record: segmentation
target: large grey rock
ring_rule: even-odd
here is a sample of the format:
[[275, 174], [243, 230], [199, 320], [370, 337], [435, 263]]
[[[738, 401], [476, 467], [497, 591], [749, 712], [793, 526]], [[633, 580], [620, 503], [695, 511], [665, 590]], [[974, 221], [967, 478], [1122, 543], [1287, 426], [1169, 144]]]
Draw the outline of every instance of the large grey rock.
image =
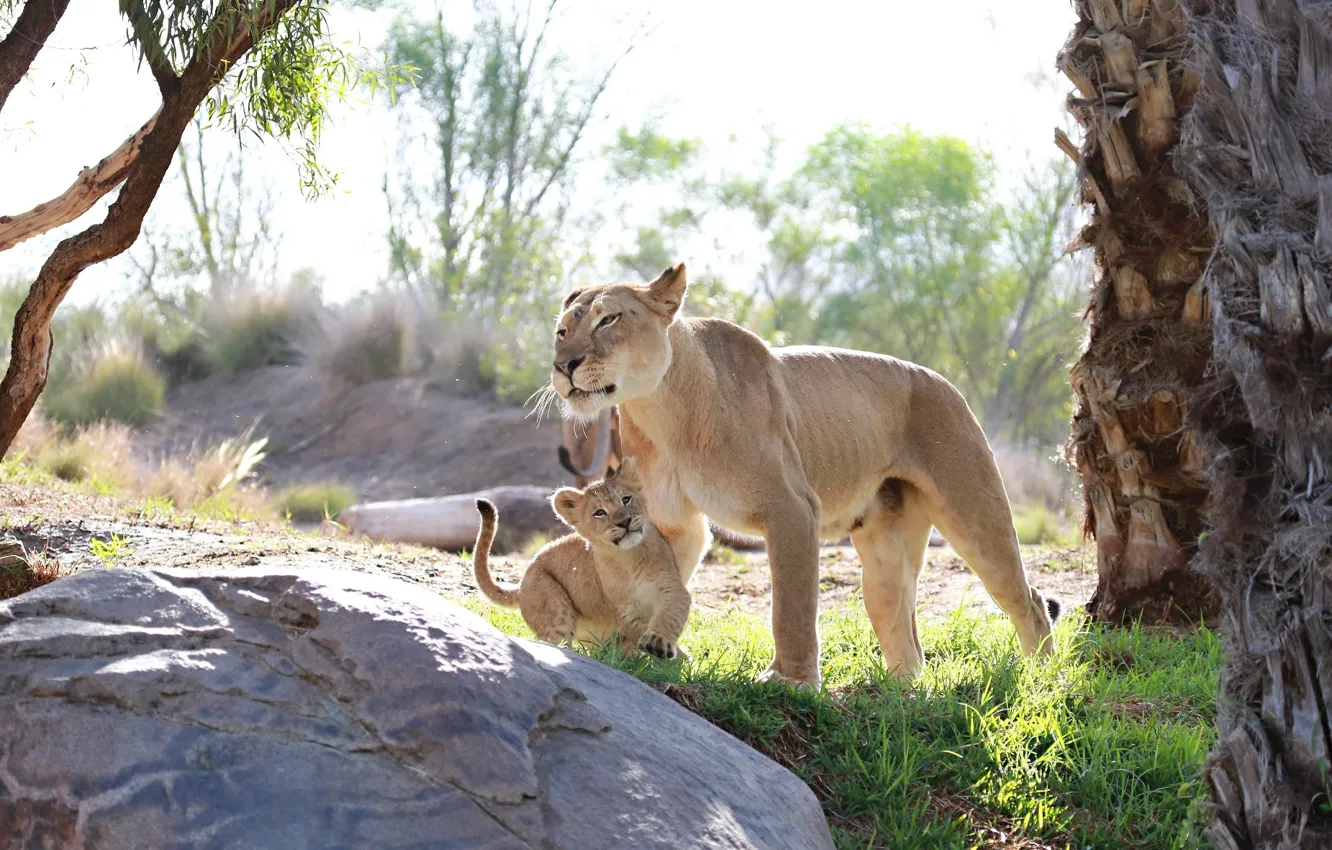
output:
[[89, 570], [0, 604], [0, 847], [177, 848], [615, 848], [831, 848], [829, 832], [815, 797], [794, 775], [632, 678], [584, 657], [545, 645], [508, 639], [476, 616], [408, 583], [346, 571], [301, 572], [150, 570]]

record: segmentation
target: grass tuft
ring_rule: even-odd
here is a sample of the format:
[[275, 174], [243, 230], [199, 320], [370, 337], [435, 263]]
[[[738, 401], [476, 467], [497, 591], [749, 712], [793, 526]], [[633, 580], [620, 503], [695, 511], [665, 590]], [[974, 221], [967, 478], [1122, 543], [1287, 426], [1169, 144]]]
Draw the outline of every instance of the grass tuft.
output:
[[122, 342], [113, 342], [90, 352], [74, 370], [69, 380], [52, 388], [43, 401], [43, 408], [50, 417], [58, 421], [80, 424], [108, 421], [139, 426], [156, 416], [163, 408], [165, 392], [165, 379], [147, 362], [138, 346]]
[[326, 519], [336, 520], [343, 510], [355, 503], [355, 494], [347, 487], [335, 482], [322, 482], [288, 487], [278, 492], [273, 499], [279, 514], [297, 522], [320, 522]]

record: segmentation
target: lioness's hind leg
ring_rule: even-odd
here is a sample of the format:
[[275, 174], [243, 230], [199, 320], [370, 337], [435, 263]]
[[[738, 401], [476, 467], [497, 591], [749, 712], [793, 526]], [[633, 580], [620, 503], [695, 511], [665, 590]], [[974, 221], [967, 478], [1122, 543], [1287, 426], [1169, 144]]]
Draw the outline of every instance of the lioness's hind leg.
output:
[[[978, 468], [971, 481], [953, 486], [940, 494], [940, 499], [932, 514], [935, 525], [981, 581], [988, 593], [1014, 623], [1022, 650], [1027, 654], [1051, 651], [1050, 637], [1052, 625], [1045, 599], [1027, 583], [1010, 508], [996, 469]], [[978, 461], [977, 467], [986, 465]]]
[[863, 567], [863, 595], [868, 616], [879, 640], [886, 669], [910, 679], [923, 671], [924, 659], [916, 625], [916, 589], [932, 525], [918, 492], [908, 484], [900, 483], [901, 500], [881, 501], [871, 508], [851, 536]]
[[520, 600], [520, 609], [525, 621], [540, 640], [553, 644], [572, 643], [575, 636], [576, 622], [576, 610], [565, 588], [546, 572], [525, 579]]

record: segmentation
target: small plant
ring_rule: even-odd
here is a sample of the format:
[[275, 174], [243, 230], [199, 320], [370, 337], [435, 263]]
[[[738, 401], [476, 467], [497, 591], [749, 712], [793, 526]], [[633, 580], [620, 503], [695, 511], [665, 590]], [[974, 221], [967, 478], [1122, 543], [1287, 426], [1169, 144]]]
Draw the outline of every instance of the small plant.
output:
[[323, 482], [311, 484], [291, 486], [278, 492], [274, 498], [278, 512], [292, 521], [316, 523], [326, 520], [336, 520], [340, 513], [355, 502], [355, 495], [349, 488], [334, 482]]
[[102, 562], [104, 566], [111, 567], [117, 566], [122, 558], [128, 555], [133, 551], [129, 548], [129, 538], [113, 533], [108, 540], [100, 540], [95, 537], [90, 540], [90, 547], [93, 554]]

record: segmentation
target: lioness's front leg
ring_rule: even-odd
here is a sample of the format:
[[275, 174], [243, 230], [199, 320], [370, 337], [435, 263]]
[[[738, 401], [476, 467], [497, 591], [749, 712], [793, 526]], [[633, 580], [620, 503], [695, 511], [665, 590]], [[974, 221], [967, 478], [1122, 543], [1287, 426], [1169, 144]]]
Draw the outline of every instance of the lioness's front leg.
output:
[[691, 578], [711, 540], [711, 536], [706, 517], [695, 509], [685, 512], [662, 516], [652, 514], [652, 520], [669, 546], [678, 569], [682, 586], [687, 585]]
[[816, 687], [819, 682], [819, 640], [817, 628], [818, 598], [819, 503], [813, 491], [801, 496], [788, 490], [786, 497], [775, 502], [768, 508], [764, 525], [772, 586], [772, 624], [775, 647], [774, 659], [762, 678], [767, 679], [776, 677]]

